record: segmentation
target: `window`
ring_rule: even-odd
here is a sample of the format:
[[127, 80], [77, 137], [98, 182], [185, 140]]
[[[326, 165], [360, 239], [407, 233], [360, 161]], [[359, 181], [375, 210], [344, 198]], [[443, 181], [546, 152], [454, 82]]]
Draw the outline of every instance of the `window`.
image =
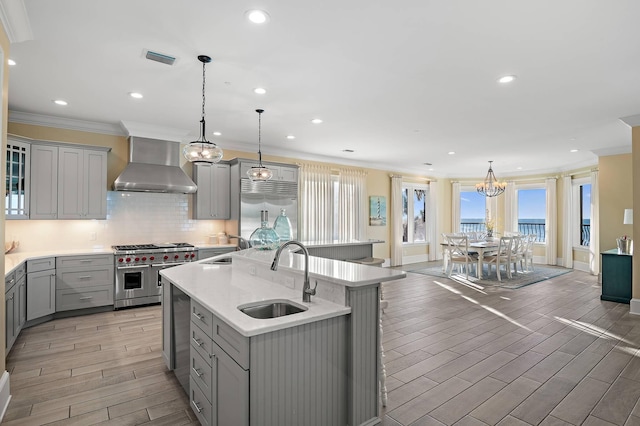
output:
[[546, 210], [546, 189], [537, 187], [519, 187], [516, 192], [518, 211], [518, 231], [524, 234], [535, 234], [537, 237], [536, 242], [546, 242], [545, 230]]
[[403, 222], [403, 243], [427, 243], [427, 238], [426, 216], [427, 202], [427, 186], [412, 184], [403, 184], [402, 198], [403, 204], [402, 220]]
[[590, 224], [591, 212], [591, 184], [589, 178], [582, 178], [572, 180], [573, 188], [573, 216], [572, 220], [573, 226], [573, 245], [577, 247], [588, 247], [590, 243], [591, 228]]
[[486, 232], [485, 220], [486, 212], [486, 197], [478, 193], [475, 189], [467, 191], [467, 190], [461, 188], [460, 195], [460, 217], [459, 232]]

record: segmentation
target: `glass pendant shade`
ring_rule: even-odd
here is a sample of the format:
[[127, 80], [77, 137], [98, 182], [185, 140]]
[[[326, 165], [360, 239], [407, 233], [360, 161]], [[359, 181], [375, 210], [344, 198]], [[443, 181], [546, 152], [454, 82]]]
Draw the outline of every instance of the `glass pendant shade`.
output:
[[249, 240], [251, 247], [260, 250], [274, 250], [279, 246], [280, 238], [276, 231], [269, 226], [268, 215], [268, 210], [261, 210], [261, 226], [252, 233]]
[[258, 166], [251, 167], [247, 172], [247, 175], [250, 180], [254, 182], [267, 181], [271, 179], [273, 175], [273, 172], [262, 164], [261, 157], [261, 114], [265, 111], [261, 109], [257, 109], [256, 112], [258, 112], [259, 118], [259, 130], [258, 134], [259, 148], [258, 152], [259, 162]]
[[183, 149], [183, 155], [187, 161], [199, 164], [210, 164], [217, 163], [223, 158], [223, 152], [221, 148], [206, 139], [205, 105], [205, 69], [206, 63], [212, 62], [210, 56], [199, 55], [198, 60], [202, 62], [203, 66], [202, 103], [202, 113], [200, 123], [200, 136], [198, 140], [188, 143]]
[[286, 209], [281, 208], [280, 213], [275, 219], [273, 227], [279, 237], [281, 243], [292, 239], [292, 226], [290, 221], [286, 214]]
[[493, 197], [497, 196], [501, 194], [505, 191], [507, 184], [506, 182], [499, 182], [494, 173], [492, 169], [492, 161], [489, 161], [489, 169], [486, 176], [484, 181], [480, 183], [476, 184], [476, 188], [477, 192], [487, 197]]

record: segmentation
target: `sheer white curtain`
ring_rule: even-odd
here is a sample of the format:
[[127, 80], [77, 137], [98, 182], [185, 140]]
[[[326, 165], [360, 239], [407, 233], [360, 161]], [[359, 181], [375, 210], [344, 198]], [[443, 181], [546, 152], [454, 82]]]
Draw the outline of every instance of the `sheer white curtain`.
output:
[[436, 199], [437, 183], [433, 181], [429, 183], [428, 200], [428, 214], [427, 218], [428, 228], [428, 240], [430, 245], [429, 249], [428, 260], [431, 261], [442, 258], [442, 252], [439, 248], [438, 239], [439, 241], [438, 229], [439, 229], [436, 204]]
[[563, 216], [562, 220], [563, 224], [563, 237], [562, 241], [563, 253], [563, 266], [567, 268], [573, 268], [573, 234], [575, 223], [574, 225], [573, 198], [573, 189], [572, 178], [570, 175], [562, 177], [564, 198], [563, 203]]
[[504, 232], [518, 232], [518, 219], [516, 199], [516, 186], [514, 181], [508, 181], [507, 186], [504, 193], [505, 198], [504, 227]]
[[557, 201], [556, 178], [548, 178], [545, 180], [546, 194], [546, 231], [546, 263], [550, 265], [557, 265]]
[[333, 195], [331, 173], [331, 169], [323, 166], [303, 164], [300, 168], [300, 215], [301, 223], [300, 230], [301, 240], [306, 241], [329, 241], [333, 240]]
[[460, 232], [461, 211], [460, 204], [460, 198], [461, 186], [459, 182], [452, 182], [452, 195], [451, 218], [452, 221], [451, 226], [452, 232]]
[[599, 239], [599, 178], [598, 176], [599, 172], [597, 169], [591, 171], [590, 175], [591, 179], [591, 206], [590, 229], [590, 240], [589, 244], [590, 258], [590, 273], [594, 275], [598, 275], [600, 270]]
[[366, 236], [366, 224], [368, 219], [366, 178], [367, 174], [366, 172], [354, 169], [340, 169], [339, 174], [338, 215], [338, 234], [340, 239], [347, 240], [363, 240]]
[[402, 215], [403, 211], [402, 194], [402, 176], [396, 175], [391, 175], [391, 198], [390, 202], [391, 224], [391, 266], [398, 266], [402, 265], [403, 245], [403, 226]]

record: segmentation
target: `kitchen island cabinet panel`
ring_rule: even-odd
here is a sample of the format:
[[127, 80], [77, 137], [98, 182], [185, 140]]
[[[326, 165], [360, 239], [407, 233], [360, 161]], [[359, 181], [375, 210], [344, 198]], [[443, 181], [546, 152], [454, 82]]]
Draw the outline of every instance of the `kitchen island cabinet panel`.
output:
[[21, 265], [14, 271], [5, 278], [5, 355], [7, 355], [26, 322], [26, 283], [25, 266]]
[[197, 190], [194, 197], [194, 219], [224, 220], [230, 218], [230, 164], [219, 163], [210, 165], [194, 165], [193, 170], [193, 179], [197, 186]]
[[31, 161], [30, 215], [30, 219], [57, 219], [58, 197], [58, 147], [46, 145], [31, 145]]

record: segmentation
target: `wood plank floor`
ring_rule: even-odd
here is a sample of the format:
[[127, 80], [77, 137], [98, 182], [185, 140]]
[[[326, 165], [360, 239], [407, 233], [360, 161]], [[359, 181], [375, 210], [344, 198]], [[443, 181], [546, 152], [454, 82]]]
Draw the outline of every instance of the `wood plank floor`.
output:
[[[640, 425], [640, 316], [629, 315], [629, 305], [601, 301], [597, 278], [581, 272], [572, 273], [516, 290], [471, 287], [449, 279], [409, 273], [406, 279], [384, 284], [384, 295], [389, 304], [383, 315], [389, 405], [384, 410], [384, 426], [456, 425], [596, 425]], [[161, 360], [161, 306], [151, 306], [57, 320], [24, 330], [8, 357], [7, 368], [11, 374], [12, 399], [2, 425], [138, 425], [169, 425], [198, 424], [189, 407], [185, 393]]]

